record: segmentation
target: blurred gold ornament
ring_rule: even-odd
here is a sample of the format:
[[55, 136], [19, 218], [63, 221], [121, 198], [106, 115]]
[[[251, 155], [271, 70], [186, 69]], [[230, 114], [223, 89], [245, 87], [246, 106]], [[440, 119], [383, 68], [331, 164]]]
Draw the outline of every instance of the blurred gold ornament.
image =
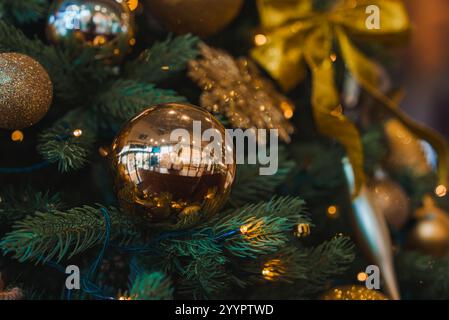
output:
[[0, 129], [20, 129], [29, 127], [41, 120], [45, 115], [51, 106], [53, 97], [53, 85], [47, 72], [40, 63], [28, 56], [16, 53], [0, 53]]
[[208, 36], [217, 33], [226, 27], [239, 13], [243, 4], [243, 0], [144, 0], [144, 10], [149, 19], [155, 20], [160, 27], [166, 31], [181, 34], [192, 33], [201, 36]]
[[379, 291], [368, 289], [365, 286], [351, 285], [347, 286], [337, 287], [330, 290], [321, 296], [321, 300], [389, 300], [384, 294]]
[[[117, 196], [124, 210], [135, 218], [151, 223], [155, 222], [176, 223], [184, 216], [200, 213], [206, 215], [212, 215], [219, 211], [227, 199], [235, 176], [236, 168], [235, 161], [229, 162], [225, 155], [234, 156], [233, 146], [227, 144], [224, 127], [208, 112], [192, 105], [175, 103], [152, 106], [138, 115], [125, 125], [114, 141], [111, 152], [112, 168], [114, 172]], [[201, 139], [203, 132], [209, 129], [218, 134], [223, 141], [219, 146], [220, 152], [209, 149], [211, 142]], [[172, 142], [171, 136], [175, 129], [189, 135]], [[194, 122], [201, 125], [201, 132], [192, 129]], [[214, 137], [213, 145], [217, 142]]]
[[24, 138], [24, 136], [23, 132], [19, 130], [15, 130], [11, 135], [11, 140], [15, 142], [22, 142]]
[[431, 196], [426, 196], [423, 202], [423, 207], [415, 211], [415, 217], [418, 221], [412, 230], [409, 232], [406, 245], [409, 248], [418, 250], [424, 253], [438, 257], [447, 257], [449, 253], [449, 218], [448, 213], [437, 207]]
[[[47, 33], [49, 40], [56, 44], [75, 41], [85, 46], [97, 47], [98, 51], [97, 58], [106, 61], [118, 61], [128, 53], [134, 41], [134, 24], [133, 17], [126, 2], [121, 0], [56, 0], [51, 10], [47, 23]], [[136, 1], [129, 1], [133, 3]]]
[[294, 234], [297, 238], [303, 238], [309, 236], [311, 233], [311, 229], [310, 224], [306, 223], [301, 223], [297, 225], [295, 229]]
[[418, 138], [404, 126], [401, 122], [396, 119], [389, 119], [385, 125], [385, 132], [389, 149], [389, 153], [386, 160], [388, 166], [395, 170], [410, 170], [415, 174], [419, 176], [427, 174], [431, 171], [431, 167], [426, 158], [423, 147]]
[[369, 198], [372, 204], [377, 211], [384, 215], [388, 223], [397, 230], [400, 230], [408, 220], [410, 215], [410, 206], [408, 196], [400, 185], [388, 179], [379, 179], [368, 185]]
[[255, 64], [246, 58], [235, 59], [225, 52], [202, 44], [200, 46], [202, 58], [190, 62], [188, 75], [204, 89], [200, 99], [202, 106], [212, 112], [225, 114], [233, 126], [239, 128], [278, 129], [280, 138], [286, 142], [290, 142], [290, 136], [295, 128], [286, 120], [293, 116], [294, 106], [287, 98], [278, 92], [270, 81], [262, 77]]

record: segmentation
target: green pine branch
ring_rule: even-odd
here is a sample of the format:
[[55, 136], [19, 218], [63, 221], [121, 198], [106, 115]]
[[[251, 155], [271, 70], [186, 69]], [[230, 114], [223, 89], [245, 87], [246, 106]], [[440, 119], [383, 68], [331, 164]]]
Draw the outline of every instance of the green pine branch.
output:
[[167, 40], [154, 44], [151, 48], [146, 50], [134, 61], [128, 63], [125, 67], [125, 76], [130, 79], [133, 79], [140, 82], [159, 83], [184, 70], [187, 66], [187, 62], [197, 57], [198, 53], [197, 46], [199, 39], [191, 34], [174, 38], [170, 36]]
[[[104, 218], [100, 211], [100, 206], [82, 206], [84, 207], [73, 208], [66, 211], [61, 211], [57, 210], [45, 212], [37, 212], [36, 214], [16, 223], [13, 227], [13, 231], [7, 234], [0, 242], [0, 247], [5, 254], [11, 253], [13, 257], [21, 262], [27, 261], [44, 262], [54, 259], [59, 262], [65, 258], [70, 258], [84, 251], [97, 245], [101, 245], [104, 240], [106, 230]], [[133, 224], [118, 210], [114, 208], [108, 208], [111, 220], [111, 239], [115, 239], [122, 242], [128, 242], [135, 234], [135, 230]]]
[[57, 210], [61, 208], [62, 204], [60, 194], [52, 194], [48, 191], [45, 192], [39, 191], [28, 186], [24, 188], [17, 188], [7, 187], [0, 191], [0, 223], [8, 224], [21, 219], [38, 211], [42, 211]]
[[89, 92], [95, 92], [108, 76], [112, 74], [110, 68], [107, 68], [102, 62], [95, 58], [96, 53], [94, 48], [80, 48], [78, 44], [74, 42], [67, 43], [64, 47], [51, 46], [47, 46], [41, 41], [37, 39], [29, 39], [17, 28], [0, 20], [0, 53], [9, 52], [21, 53], [29, 56], [39, 61], [48, 73], [52, 81], [54, 88], [55, 101], [62, 101], [69, 106], [74, 106], [85, 102]]
[[409, 251], [404, 251], [397, 255], [395, 263], [397, 270], [402, 270], [398, 274], [398, 279], [401, 289], [401, 291], [408, 294], [407, 299], [449, 299], [449, 258], [439, 258], [425, 255], [417, 252]]
[[[78, 109], [70, 112], [65, 116], [57, 121], [57, 123], [40, 134], [37, 149], [39, 153], [45, 159], [51, 163], [57, 163], [60, 172], [66, 172], [79, 169], [87, 164], [89, 156], [93, 149], [96, 131], [96, 123], [94, 117], [90, 117], [88, 113]], [[80, 129], [82, 132], [81, 136], [77, 137], [73, 135], [74, 131]]]
[[131, 299], [136, 300], [173, 300], [173, 288], [171, 280], [164, 274], [160, 272], [153, 272], [151, 273], [142, 273], [138, 275], [133, 283], [130, 291], [130, 295]]
[[224, 264], [225, 262], [220, 255], [206, 255], [192, 260], [189, 263], [180, 275], [178, 292], [181, 297], [187, 297], [195, 299], [213, 299], [223, 294], [231, 285], [232, 278], [226, 269]]
[[287, 151], [286, 148], [281, 146], [278, 151], [278, 171], [273, 175], [268, 176], [260, 175], [259, 172], [260, 165], [252, 165], [248, 164], [240, 165], [238, 169], [235, 183], [234, 183], [229, 202], [233, 206], [237, 208], [249, 203], [256, 203], [265, 199], [269, 198], [274, 194], [276, 189], [285, 181], [297, 164], [293, 161], [288, 159]]
[[3, 0], [0, 3], [0, 19], [13, 22], [14, 23], [23, 24], [35, 22], [46, 17], [49, 9], [49, 4], [47, 0]]
[[117, 123], [121, 125], [148, 107], [158, 104], [170, 102], [186, 102], [185, 98], [178, 96], [173, 90], [158, 89], [153, 84], [141, 83], [131, 80], [123, 80], [121, 79], [114, 82], [109, 89], [98, 96], [95, 103], [97, 110], [103, 115], [99, 118], [103, 121], [110, 123]]
[[279, 197], [266, 202], [253, 205], [247, 205], [229, 214], [221, 216], [218, 221], [214, 221], [213, 233], [217, 235], [224, 234], [235, 230], [239, 231], [235, 237], [231, 237], [224, 242], [224, 246], [229, 253], [235, 256], [245, 258], [257, 258], [258, 256], [275, 252], [283, 248], [290, 239], [289, 235], [292, 234], [295, 226], [300, 223], [310, 223], [310, 220], [302, 214], [304, 203], [301, 199], [288, 197]]

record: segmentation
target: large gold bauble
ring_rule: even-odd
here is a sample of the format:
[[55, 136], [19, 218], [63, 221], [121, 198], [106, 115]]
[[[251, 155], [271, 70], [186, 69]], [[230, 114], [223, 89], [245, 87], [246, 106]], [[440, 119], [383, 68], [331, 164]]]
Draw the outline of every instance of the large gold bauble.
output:
[[75, 41], [85, 46], [90, 46], [98, 49], [98, 53], [97, 58], [103, 60], [117, 61], [124, 56], [135, 42], [134, 35], [134, 26], [133, 17], [125, 1], [119, 0], [57, 0], [51, 10], [47, 24], [47, 33], [49, 40], [56, 44]]
[[418, 221], [408, 235], [406, 246], [410, 249], [421, 251], [423, 253], [438, 257], [449, 256], [449, 217], [447, 212], [437, 207], [434, 202], [430, 197], [426, 197], [424, 201], [424, 206], [415, 212], [415, 216]]
[[41, 120], [45, 115], [51, 106], [53, 97], [53, 85], [47, 72], [40, 63], [28, 56], [16, 53], [0, 53], [0, 128], [5, 129], [20, 129], [29, 127]]
[[144, 10], [149, 19], [153, 19], [166, 31], [181, 34], [192, 33], [201, 36], [208, 36], [217, 33], [226, 27], [239, 13], [244, 0], [144, 0]]
[[[140, 220], [152, 223], [157, 222], [175, 224], [186, 215], [197, 214], [212, 215], [218, 212], [227, 200], [236, 172], [233, 147], [225, 141], [225, 130], [221, 123], [205, 110], [187, 104], [169, 103], [152, 107], [144, 111], [126, 124], [113, 143], [112, 148], [112, 167], [115, 174], [115, 183], [117, 195], [123, 210]], [[208, 146], [214, 139], [204, 142], [200, 135], [210, 128], [223, 138], [216, 154]], [[171, 135], [175, 129], [186, 131], [187, 137], [172, 140]], [[194, 122], [201, 125], [200, 130], [194, 132]], [[232, 158], [230, 162], [225, 154]]]
[[388, 179], [384, 179], [382, 180], [377, 180], [368, 185], [369, 194], [371, 202], [375, 209], [376, 210], [384, 215], [389, 225], [398, 230], [402, 228], [408, 220], [410, 215], [410, 204], [407, 195], [400, 185]]
[[349, 286], [336, 287], [328, 291], [321, 296], [321, 300], [389, 300], [384, 294], [379, 291], [374, 290], [361, 286], [355, 285]]
[[405, 127], [402, 123], [395, 119], [391, 119], [386, 122], [385, 127], [385, 133], [389, 149], [389, 153], [386, 160], [387, 166], [394, 170], [399, 171], [409, 170], [416, 175], [421, 176], [427, 174], [432, 170], [431, 166], [426, 158], [424, 150], [422, 145], [417, 137]]

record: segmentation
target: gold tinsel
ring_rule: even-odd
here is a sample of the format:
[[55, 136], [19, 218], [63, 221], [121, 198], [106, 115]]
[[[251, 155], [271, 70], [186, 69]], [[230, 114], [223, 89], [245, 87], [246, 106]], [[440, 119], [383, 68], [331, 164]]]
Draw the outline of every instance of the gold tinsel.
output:
[[0, 53], [0, 128], [5, 129], [20, 129], [29, 127], [38, 122], [47, 112], [52, 102], [53, 92], [53, 87], [50, 78], [46, 71], [37, 61], [26, 55], [15, 53]]
[[213, 113], [224, 113], [233, 126], [239, 128], [278, 129], [280, 138], [286, 142], [290, 142], [290, 136], [293, 132], [293, 126], [287, 121], [293, 116], [294, 106], [288, 99], [277, 91], [272, 83], [262, 77], [255, 64], [246, 58], [235, 59], [226, 52], [200, 44], [202, 58], [189, 62], [189, 76], [205, 90], [201, 96], [201, 105]]
[[388, 298], [382, 293], [378, 291], [366, 288], [362, 286], [353, 285], [351, 286], [347, 286], [337, 287], [330, 290], [321, 296], [321, 300], [388, 300]]

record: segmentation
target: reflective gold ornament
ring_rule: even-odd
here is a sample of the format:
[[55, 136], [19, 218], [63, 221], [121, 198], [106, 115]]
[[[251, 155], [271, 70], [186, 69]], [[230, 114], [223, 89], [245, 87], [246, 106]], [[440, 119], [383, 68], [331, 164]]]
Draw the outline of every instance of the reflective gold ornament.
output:
[[377, 211], [384, 215], [388, 223], [397, 230], [401, 229], [409, 219], [410, 211], [410, 206], [408, 196], [400, 185], [388, 179], [383, 179], [381, 180], [377, 180], [371, 183], [368, 187], [369, 196], [372, 204]]
[[299, 223], [295, 228], [294, 233], [295, 237], [300, 238], [304, 238], [310, 235], [311, 233], [311, 229], [310, 224], [306, 223]]
[[16, 53], [0, 53], [0, 128], [5, 129], [20, 129], [29, 127], [41, 120], [45, 115], [51, 106], [53, 97], [53, 85], [47, 72], [40, 63], [28, 56]]
[[330, 290], [321, 296], [321, 300], [389, 300], [384, 294], [379, 291], [368, 289], [363, 286], [353, 285], [347, 286], [337, 287]]
[[53, 43], [57, 43], [76, 41], [85, 46], [97, 47], [98, 51], [97, 59], [116, 61], [123, 57], [130, 50], [130, 46], [134, 44], [134, 28], [133, 17], [125, 1], [121, 0], [57, 0], [50, 12], [47, 24], [47, 36]]
[[431, 167], [426, 158], [423, 147], [418, 138], [396, 119], [389, 119], [385, 125], [385, 133], [389, 149], [389, 153], [386, 160], [388, 166], [395, 170], [409, 170], [419, 176], [427, 174], [431, 171]]
[[181, 34], [192, 33], [201, 36], [206, 36], [214, 34], [225, 28], [239, 13], [243, 4], [243, 0], [144, 0], [144, 10], [149, 19], [154, 20], [160, 27], [166, 31]]
[[415, 217], [418, 221], [408, 235], [406, 246], [410, 249], [414, 249], [433, 256], [440, 257], [448, 256], [449, 252], [449, 217], [447, 212], [437, 207], [431, 197], [426, 197], [422, 208], [416, 210]]
[[221, 50], [211, 48], [204, 44], [200, 44], [202, 58], [189, 62], [189, 76], [202, 87], [204, 91], [200, 98], [202, 106], [210, 111], [225, 114], [234, 127], [239, 128], [277, 129], [281, 139], [286, 142], [290, 142], [290, 136], [295, 129], [288, 120], [294, 115], [294, 105], [288, 98], [278, 92], [270, 81], [262, 77], [256, 65], [248, 59], [244, 58], [235, 59], [227, 53]]
[[[233, 146], [226, 143], [224, 127], [207, 111], [188, 104], [169, 103], [152, 107], [141, 113], [124, 126], [113, 143], [111, 153], [117, 196], [124, 210], [138, 219], [148, 222], [176, 223], [183, 217], [199, 213], [206, 215], [212, 215], [218, 212], [227, 199], [234, 179], [236, 170]], [[206, 130], [217, 134], [221, 141], [201, 137]], [[176, 129], [184, 135], [171, 140], [171, 136]], [[216, 147], [219, 142], [218, 149], [211, 149], [211, 140]]]

